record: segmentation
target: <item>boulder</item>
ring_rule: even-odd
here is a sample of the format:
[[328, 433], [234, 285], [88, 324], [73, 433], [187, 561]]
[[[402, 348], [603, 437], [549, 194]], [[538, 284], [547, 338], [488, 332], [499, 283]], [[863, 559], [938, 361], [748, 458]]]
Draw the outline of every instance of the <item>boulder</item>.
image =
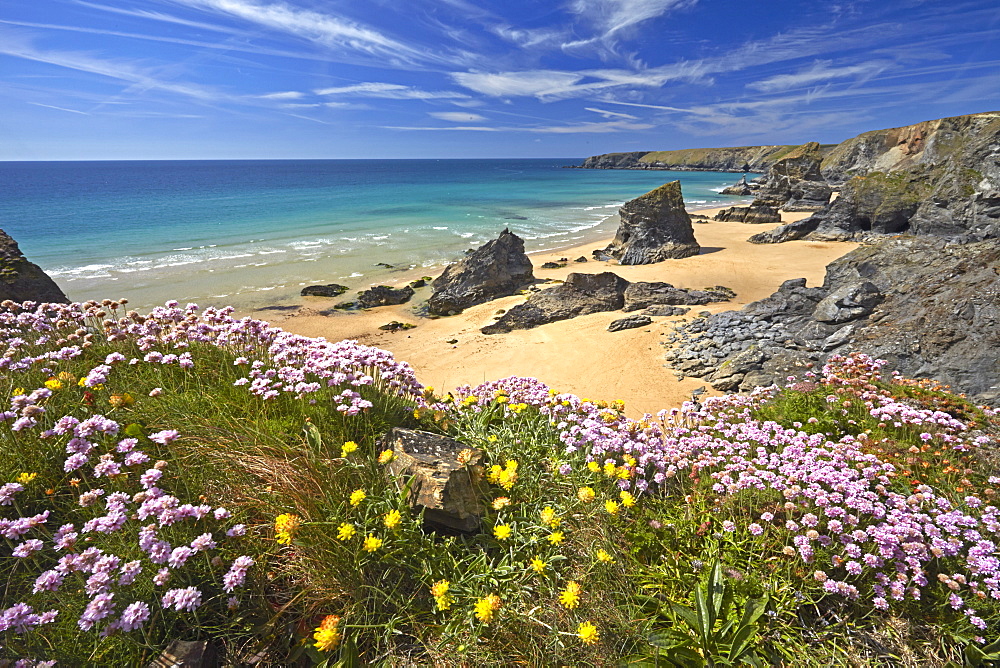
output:
[[747, 182], [746, 178], [746, 174], [743, 174], [740, 180], [735, 184], [722, 189], [721, 194], [739, 196], [746, 196], [752, 194], [753, 190]]
[[424, 512], [424, 529], [449, 533], [475, 533], [479, 531], [484, 510], [482, 500], [487, 492], [483, 474], [483, 452], [448, 437], [421, 431], [395, 428], [381, 439], [381, 449], [391, 449], [395, 456], [386, 466], [387, 473], [401, 490], [409, 484], [408, 501], [414, 513]]
[[624, 204], [619, 211], [621, 221], [614, 239], [604, 252], [625, 265], [649, 264], [669, 259], [678, 259], [700, 254], [700, 247], [695, 239], [691, 220], [685, 209], [679, 181], [673, 181]]
[[653, 306], [694, 305], [704, 305], [712, 302], [727, 301], [735, 297], [735, 292], [723, 286], [717, 286], [700, 290], [691, 290], [677, 288], [668, 283], [656, 282], [636, 282], [628, 285], [624, 294], [625, 299], [623, 310], [627, 312], [639, 310]]
[[355, 305], [359, 308], [369, 308], [381, 306], [402, 304], [410, 300], [414, 294], [413, 288], [406, 286], [402, 288], [393, 288], [389, 286], [380, 285], [361, 292], [355, 301]]
[[815, 142], [809, 142], [795, 149], [771, 165], [763, 185], [757, 194], [754, 204], [766, 204], [789, 211], [804, 211], [817, 210], [828, 204], [833, 189], [826, 182], [820, 169], [823, 158], [823, 153], [819, 144]]
[[831, 324], [837, 324], [854, 320], [870, 314], [884, 296], [877, 286], [870, 282], [865, 281], [859, 283], [842, 286], [831, 292], [818, 303], [813, 312], [813, 318], [820, 322]]
[[379, 327], [378, 330], [393, 332], [411, 329], [417, 327], [414, 324], [397, 321], [392, 321]]
[[527, 301], [511, 308], [494, 323], [481, 329], [484, 334], [504, 333], [517, 329], [528, 329], [547, 323], [597, 312], [619, 310], [624, 306], [624, 293], [629, 285], [628, 281], [611, 272], [605, 272], [598, 274], [570, 273], [565, 282], [555, 287], [540, 291], [530, 296]]
[[636, 314], [612, 321], [608, 326], [607, 331], [612, 332], [621, 331], [627, 329], [642, 327], [652, 324], [652, 319], [646, 315]]
[[580, 263], [584, 263], [589, 261], [588, 260], [585, 256], [580, 256], [573, 261], [575, 262]]
[[660, 317], [682, 316], [687, 314], [691, 310], [688, 308], [684, 308], [673, 306], [652, 306], [645, 309], [641, 312], [641, 315]]
[[437, 315], [448, 315], [457, 313], [471, 306], [489, 301], [499, 297], [512, 295], [534, 281], [532, 264], [525, 253], [523, 240], [505, 228], [498, 238], [473, 251], [460, 261], [448, 267], [432, 283], [434, 291], [427, 303], [429, 313]]
[[751, 224], [761, 224], [778, 222], [782, 221], [780, 213], [776, 207], [769, 205], [756, 202], [748, 207], [732, 207], [722, 210], [715, 214], [714, 220], [724, 222], [737, 222]]
[[316, 285], [304, 287], [299, 294], [302, 296], [335, 297], [340, 295], [347, 291], [349, 287], [337, 284], [329, 284], [325, 285]]
[[69, 303], [69, 300], [55, 282], [37, 265], [27, 260], [20, 250], [16, 241], [0, 229], [0, 301], [9, 300], [16, 302], [30, 301], [48, 303]]

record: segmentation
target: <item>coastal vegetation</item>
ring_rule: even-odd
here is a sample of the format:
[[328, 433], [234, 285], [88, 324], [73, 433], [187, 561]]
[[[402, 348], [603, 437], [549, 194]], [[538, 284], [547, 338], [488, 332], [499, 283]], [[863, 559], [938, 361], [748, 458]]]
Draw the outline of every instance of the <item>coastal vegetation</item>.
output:
[[[514, 377], [440, 394], [420, 384], [410, 366], [373, 347], [297, 336], [226, 310], [171, 303], [145, 314], [128, 311], [124, 301], [78, 304], [3, 303], [0, 312], [0, 569], [5, 585], [0, 603], [0, 658], [71, 665], [145, 665], [174, 640], [208, 640], [226, 664], [289, 665], [900, 665], [988, 665], [1000, 659], [1000, 510], [997, 506], [1000, 415], [932, 382], [906, 380], [864, 354], [836, 355], [795, 383], [713, 398], [630, 420], [621, 404], [568, 395], [530, 378]], [[447, 435], [468, 446], [457, 459], [485, 489], [478, 534], [432, 532], [409, 495], [411, 481], [387, 473], [396, 452], [381, 437], [394, 426]]]

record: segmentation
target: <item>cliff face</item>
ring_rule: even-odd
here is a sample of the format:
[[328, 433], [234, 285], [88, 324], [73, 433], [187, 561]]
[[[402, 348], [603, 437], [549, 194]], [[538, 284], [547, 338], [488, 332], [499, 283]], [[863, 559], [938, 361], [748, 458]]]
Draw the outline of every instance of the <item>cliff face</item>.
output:
[[[646, 169], [691, 171], [765, 172], [775, 163], [799, 147], [794, 145], [767, 145], [762, 146], [684, 149], [680, 150], [604, 154], [587, 158], [581, 166], [585, 168], [608, 169]], [[819, 148], [824, 153], [832, 149], [834, 145], [826, 145]]]
[[68, 303], [68, 299], [59, 287], [41, 268], [27, 260], [21, 252], [15, 240], [0, 229], [0, 300], [10, 300], [16, 302], [30, 301]]
[[842, 186], [840, 197], [808, 219], [753, 237], [751, 241], [765, 243], [795, 239], [830, 240], [860, 239], [873, 234], [909, 233], [970, 240], [1000, 237], [1000, 111], [923, 122], [909, 126], [865, 133], [842, 143], [822, 161], [821, 170], [828, 180], [846, 179]]

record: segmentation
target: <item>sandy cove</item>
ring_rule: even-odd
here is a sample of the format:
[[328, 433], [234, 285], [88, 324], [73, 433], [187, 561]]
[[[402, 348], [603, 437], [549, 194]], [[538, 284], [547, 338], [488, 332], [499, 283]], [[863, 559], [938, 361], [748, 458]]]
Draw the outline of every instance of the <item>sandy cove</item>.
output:
[[[613, 333], [605, 330], [610, 322], [625, 316], [621, 311], [597, 313], [504, 334], [484, 335], [478, 329], [494, 321], [496, 313], [526, 300], [521, 294], [474, 306], [455, 316], [431, 319], [415, 315], [413, 309], [431, 295], [431, 287], [420, 288], [411, 303], [356, 312], [332, 311], [333, 304], [345, 299], [301, 298], [302, 307], [256, 310], [245, 313], [295, 333], [332, 340], [351, 339], [390, 351], [413, 366], [420, 381], [441, 393], [467, 383], [473, 385], [514, 375], [538, 378], [554, 389], [593, 399], [624, 400], [627, 412], [633, 417], [680, 405], [695, 388], [706, 385], [702, 379], [677, 379], [672, 370], [664, 366], [662, 339], [680, 322], [689, 320], [699, 312], [732, 310], [770, 295], [787, 279], [805, 277], [811, 287], [821, 284], [827, 264], [858, 246], [852, 243], [791, 242], [756, 246], [745, 240], [754, 233], [778, 226], [696, 221], [695, 234], [703, 250], [698, 256], [649, 265], [629, 266], [591, 260], [591, 250], [607, 246], [609, 239], [558, 251], [531, 255], [537, 279], [565, 279], [570, 272], [597, 273], [610, 270], [630, 281], [664, 281], [681, 288], [698, 289], [718, 285], [730, 287], [738, 294], [733, 301], [693, 307], [687, 316], [654, 318], [653, 325]], [[394, 320], [416, 324], [417, 328], [396, 332], [379, 332], [378, 327]], [[566, 268], [541, 270], [542, 263], [569, 257]], [[810, 214], [784, 213], [783, 222], [797, 220]], [[397, 287], [417, 276], [395, 276]], [[696, 212], [711, 217], [716, 209]], [[586, 255], [586, 264], [572, 261]]]

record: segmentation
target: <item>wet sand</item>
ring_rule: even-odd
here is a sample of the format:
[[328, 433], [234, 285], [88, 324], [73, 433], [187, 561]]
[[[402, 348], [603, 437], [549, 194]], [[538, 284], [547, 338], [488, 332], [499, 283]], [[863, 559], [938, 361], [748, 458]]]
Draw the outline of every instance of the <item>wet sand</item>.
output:
[[[514, 375], [538, 378], [553, 388], [592, 399], [623, 400], [632, 417], [680, 405], [694, 389], [706, 384], [701, 378], [678, 380], [672, 370], [664, 366], [662, 340], [679, 322], [687, 321], [702, 311], [716, 312], [735, 309], [772, 294], [785, 279], [804, 277], [811, 287], [822, 283], [826, 264], [855, 248], [858, 244], [799, 241], [758, 246], [745, 241], [750, 235], [778, 226], [695, 221], [694, 232], [703, 249], [699, 256], [647, 265], [627, 266], [592, 260], [591, 250], [606, 246], [610, 238], [561, 251], [531, 254], [536, 278], [564, 280], [570, 272], [597, 273], [609, 270], [631, 281], [665, 281], [682, 288], [699, 289], [719, 284], [734, 289], [738, 296], [732, 301], [693, 307], [687, 316], [654, 318], [652, 325], [613, 333], [605, 330], [610, 322], [626, 315], [621, 311], [598, 313], [505, 334], [483, 335], [478, 329], [494, 321], [497, 312], [523, 302], [527, 296], [515, 295], [470, 308], [458, 315], [433, 320], [414, 313], [431, 294], [431, 287], [420, 288], [409, 304], [349, 312], [333, 310], [333, 305], [350, 298], [298, 298], [297, 303], [241, 311], [241, 315], [263, 319], [294, 333], [333, 340], [350, 339], [388, 350], [414, 367], [420, 381], [442, 393], [464, 384], [475, 384]], [[394, 320], [415, 324], [417, 328], [395, 332], [381, 332], [378, 327]], [[541, 269], [541, 264], [564, 257], [570, 260], [563, 269]], [[394, 285], [403, 286], [422, 272], [396, 275]], [[784, 213], [783, 222], [800, 219], [810, 214]], [[696, 212], [711, 217], [715, 209]], [[583, 255], [589, 262], [573, 261]]]

